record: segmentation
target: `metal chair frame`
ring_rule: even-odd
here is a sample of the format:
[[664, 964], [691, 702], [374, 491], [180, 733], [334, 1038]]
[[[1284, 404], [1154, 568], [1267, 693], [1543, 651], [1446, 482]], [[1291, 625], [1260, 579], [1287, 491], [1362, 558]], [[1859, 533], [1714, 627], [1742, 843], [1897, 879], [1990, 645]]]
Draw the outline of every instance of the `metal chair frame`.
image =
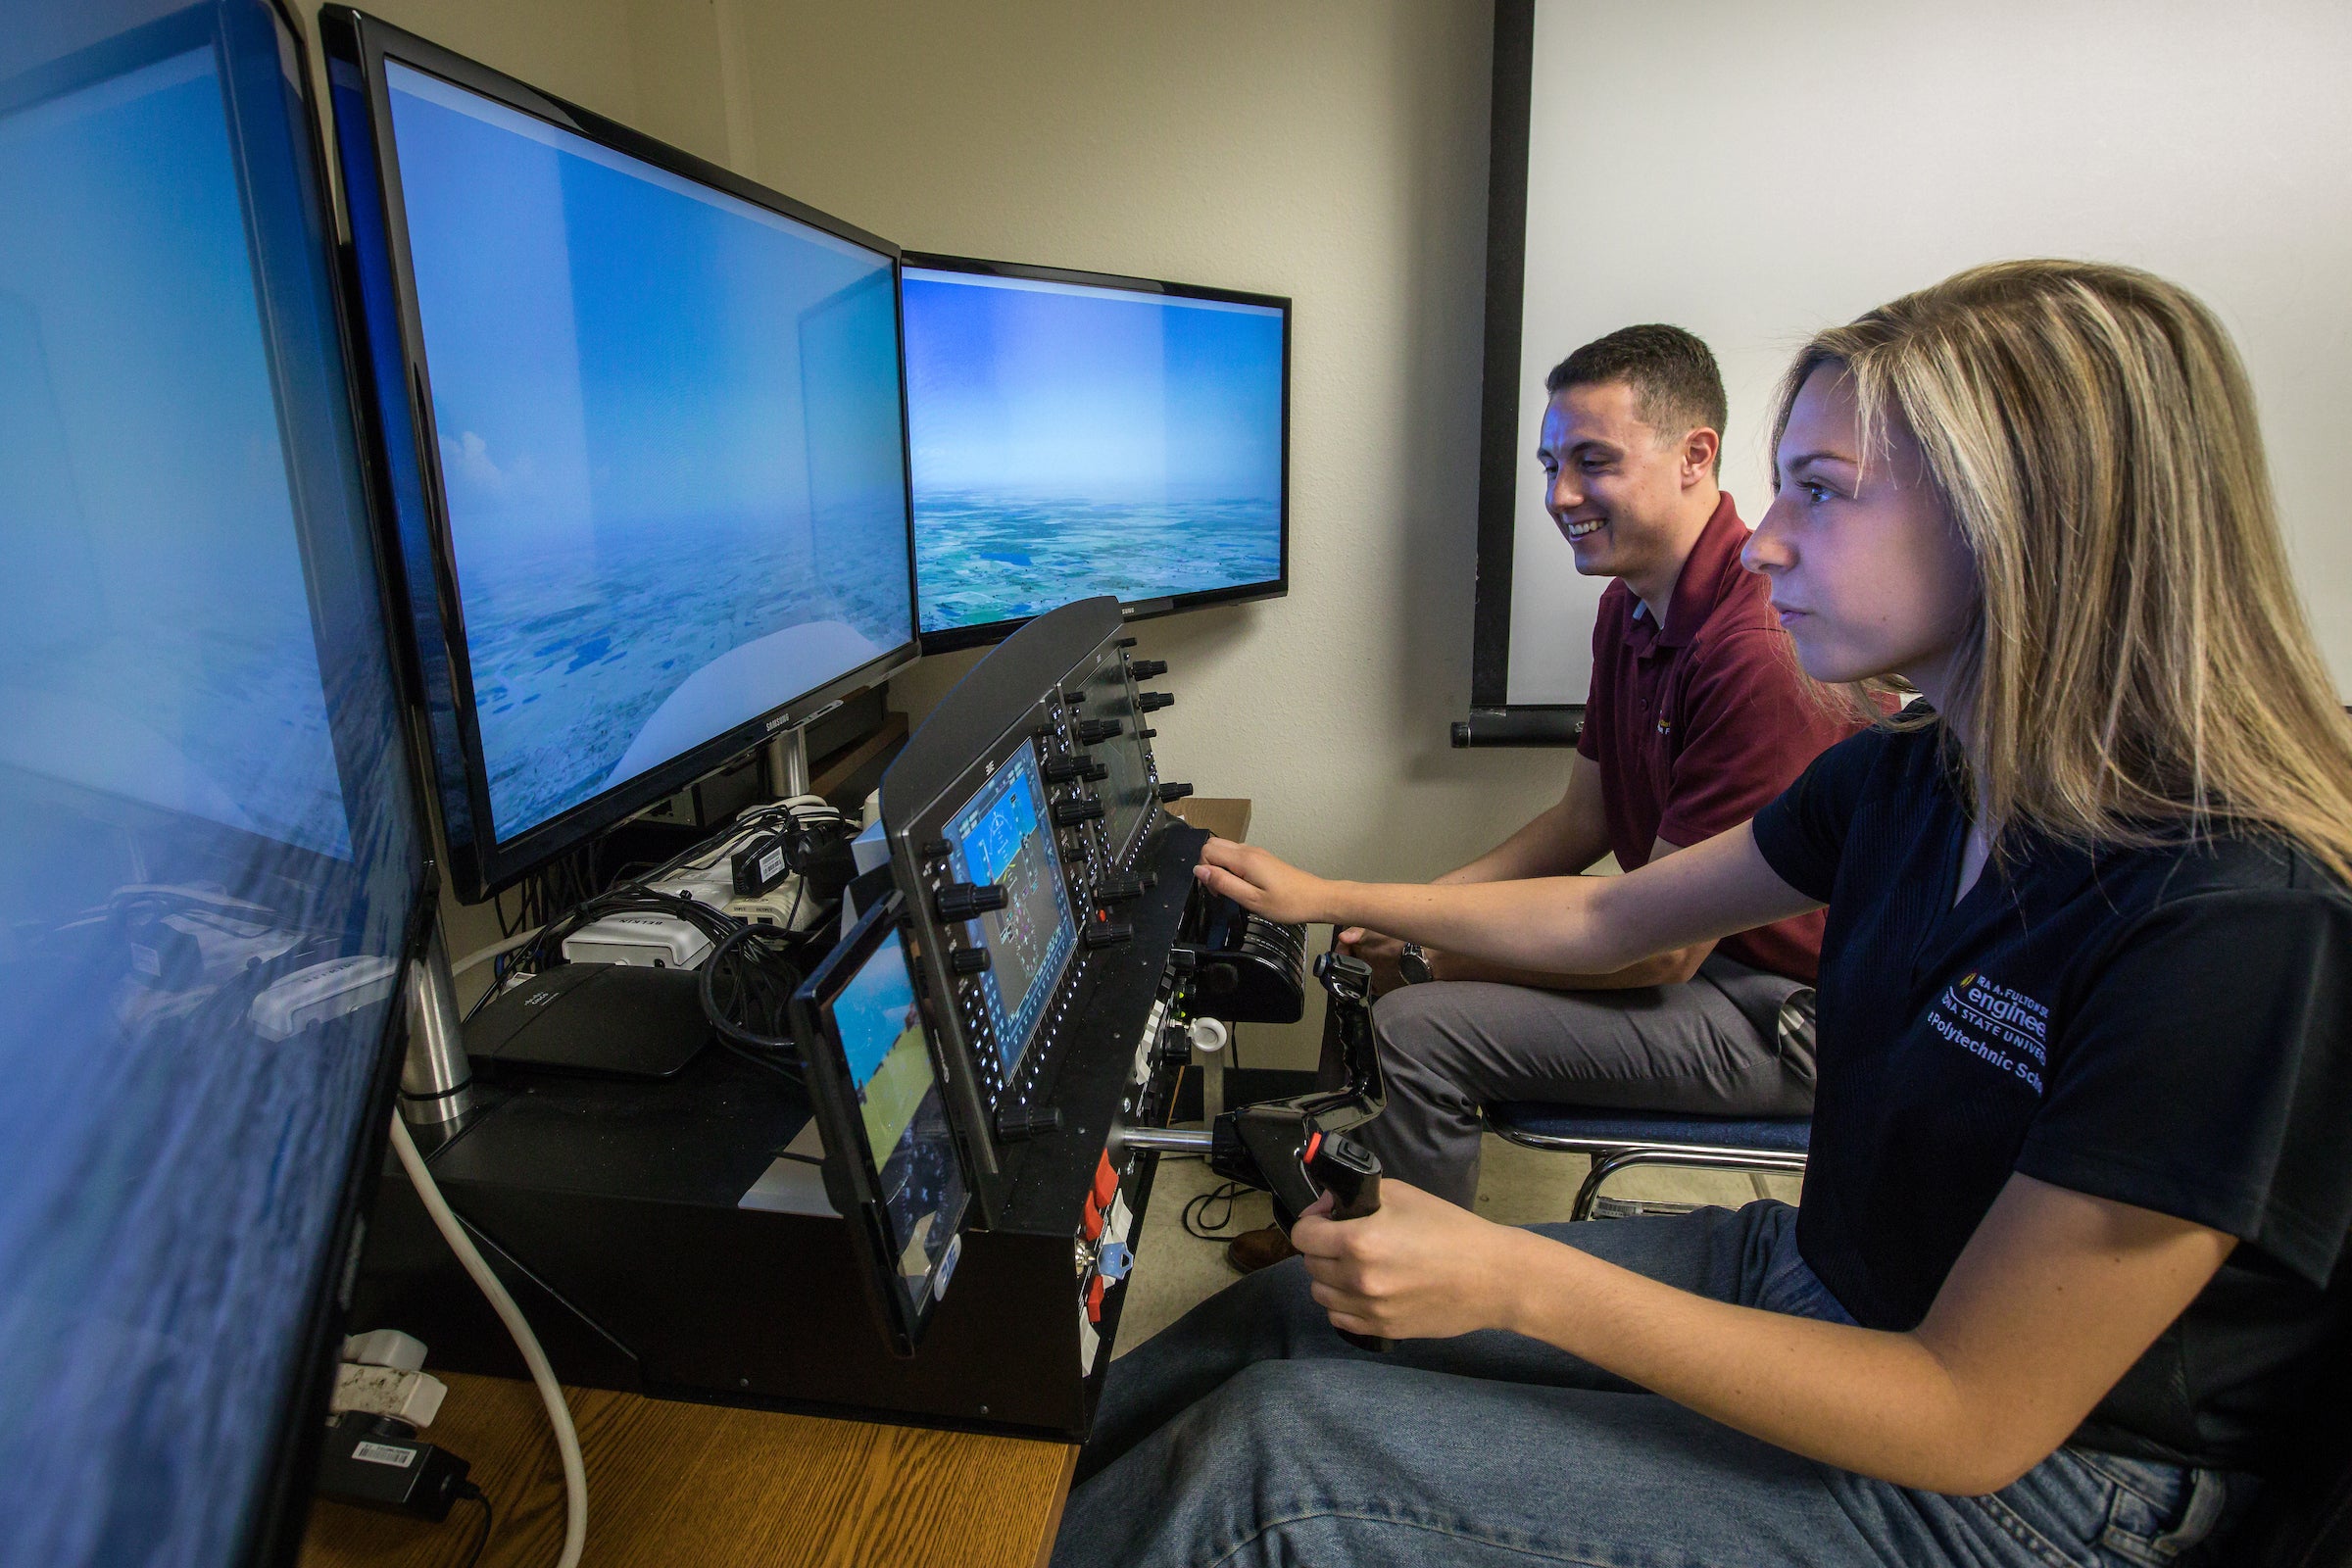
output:
[[1736, 1146], [1663, 1142], [1629, 1144], [1621, 1138], [1533, 1133], [1495, 1120], [1490, 1113], [1484, 1118], [1489, 1129], [1505, 1140], [1529, 1148], [1590, 1154], [1593, 1163], [1572, 1205], [1571, 1220], [1592, 1219], [1603, 1183], [1618, 1172], [1644, 1164], [1738, 1170], [1752, 1173], [1804, 1173], [1807, 1156], [1802, 1153], [1745, 1149]]

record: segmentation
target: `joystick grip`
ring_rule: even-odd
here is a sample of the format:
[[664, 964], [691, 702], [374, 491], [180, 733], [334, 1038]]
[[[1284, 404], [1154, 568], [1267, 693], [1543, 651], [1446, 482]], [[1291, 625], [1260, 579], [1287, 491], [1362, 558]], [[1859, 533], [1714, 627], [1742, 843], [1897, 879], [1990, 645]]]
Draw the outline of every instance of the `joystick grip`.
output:
[[[1344, 1136], [1332, 1133], [1317, 1140], [1307, 1165], [1316, 1182], [1333, 1196], [1334, 1202], [1328, 1216], [1337, 1222], [1357, 1219], [1377, 1212], [1380, 1206], [1381, 1165], [1377, 1154]], [[1362, 1349], [1385, 1352], [1395, 1349], [1395, 1340], [1336, 1329], [1343, 1339]]]

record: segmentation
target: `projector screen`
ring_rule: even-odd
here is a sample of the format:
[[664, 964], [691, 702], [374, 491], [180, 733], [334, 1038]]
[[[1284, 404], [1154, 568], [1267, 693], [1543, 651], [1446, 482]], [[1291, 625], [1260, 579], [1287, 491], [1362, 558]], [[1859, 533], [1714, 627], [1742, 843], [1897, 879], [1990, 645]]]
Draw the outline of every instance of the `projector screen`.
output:
[[2125, 9], [2088, 0], [1993, 0], [1968, 8], [1888, 7], [1846, 0], [1732, 6], [1678, 0], [1638, 8], [1584, 0], [1497, 0], [1486, 368], [1472, 723], [1560, 740], [1587, 695], [1592, 615], [1605, 580], [1580, 578], [1544, 508], [1535, 451], [1544, 372], [1577, 346], [1627, 323], [1671, 321], [1705, 338], [1721, 363], [1730, 401], [1722, 481], [1751, 525], [1769, 503], [1766, 418], [1773, 385], [1809, 333], [1981, 262], [2034, 255], [2138, 265], [2185, 285], [2216, 309], [2253, 375], [2295, 576], [2338, 686], [2352, 694], [2352, 542], [2332, 497], [2341, 425], [2352, 406], [2352, 9], [2317, 0], [2223, 11], [2165, 0]]

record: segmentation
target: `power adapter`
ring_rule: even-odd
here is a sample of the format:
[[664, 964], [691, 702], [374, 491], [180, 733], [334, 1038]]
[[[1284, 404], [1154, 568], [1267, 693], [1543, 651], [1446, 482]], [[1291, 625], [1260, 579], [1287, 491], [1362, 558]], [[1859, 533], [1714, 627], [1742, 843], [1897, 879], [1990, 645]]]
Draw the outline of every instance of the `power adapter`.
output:
[[393, 1418], [361, 1411], [347, 1411], [331, 1418], [318, 1475], [317, 1494], [332, 1500], [442, 1523], [466, 1486], [468, 1462], [432, 1444], [417, 1441], [415, 1428]]

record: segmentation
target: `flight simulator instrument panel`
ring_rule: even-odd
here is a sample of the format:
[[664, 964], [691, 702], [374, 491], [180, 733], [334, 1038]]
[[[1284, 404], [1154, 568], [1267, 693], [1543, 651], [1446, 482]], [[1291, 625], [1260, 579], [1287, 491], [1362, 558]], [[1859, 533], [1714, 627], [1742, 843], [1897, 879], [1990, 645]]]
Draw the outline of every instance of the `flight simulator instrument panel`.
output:
[[[903, 1419], [1085, 1439], [1120, 1311], [1156, 1157], [1126, 1141], [1166, 1125], [1197, 1013], [1234, 1023], [1299, 1018], [1306, 963], [1302, 931], [1267, 923], [1200, 891], [1191, 873], [1207, 835], [1161, 808], [1188, 788], [1158, 778], [1150, 717], [1173, 700], [1147, 685], [1164, 666], [1133, 657], [1116, 601], [1099, 597], [1035, 617], [990, 654], [925, 718], [882, 778], [879, 813], [890, 865], [793, 1002], [802, 1085], [715, 1049], [638, 1080], [501, 1067], [479, 1109], [427, 1154], [444, 1193], [468, 1225], [497, 1243], [561, 1378], [668, 1396], [896, 1414]], [[415, 1212], [379, 1212], [353, 1326], [405, 1325], [456, 1370], [514, 1373], [511, 1345]], [[408, 1203], [406, 1184], [384, 1183], [382, 1203]]]

